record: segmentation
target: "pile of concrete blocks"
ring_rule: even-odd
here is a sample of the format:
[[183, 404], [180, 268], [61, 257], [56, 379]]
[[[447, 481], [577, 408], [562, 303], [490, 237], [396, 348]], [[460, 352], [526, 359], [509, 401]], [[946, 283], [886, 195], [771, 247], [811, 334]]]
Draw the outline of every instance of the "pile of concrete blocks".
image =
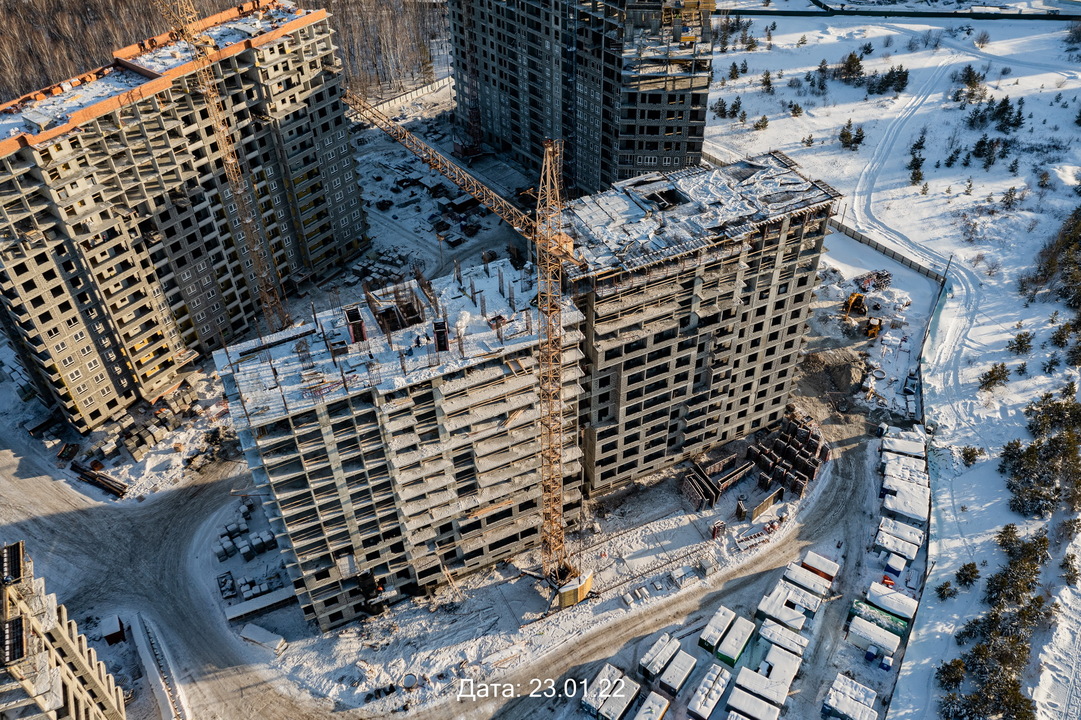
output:
[[816, 477], [822, 463], [829, 459], [830, 451], [816, 423], [808, 416], [791, 415], [783, 418], [779, 433], [768, 446], [755, 445], [748, 448], [747, 459], [760, 467], [759, 487], [767, 491], [775, 482], [798, 496], [802, 496], [808, 484]]

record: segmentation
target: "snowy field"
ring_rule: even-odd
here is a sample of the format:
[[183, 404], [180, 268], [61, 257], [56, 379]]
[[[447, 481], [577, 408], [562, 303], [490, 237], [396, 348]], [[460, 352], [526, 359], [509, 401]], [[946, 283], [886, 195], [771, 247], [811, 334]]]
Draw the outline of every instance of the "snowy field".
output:
[[[940, 272], [952, 258], [947, 304], [935, 322], [926, 350], [924, 372], [928, 422], [937, 426], [930, 587], [952, 576], [962, 562], [987, 559], [986, 576], [1005, 560], [991, 536], [1009, 521], [1030, 532], [1040, 525], [1010, 512], [1004, 479], [995, 472], [998, 450], [1010, 439], [1027, 437], [1020, 409], [1041, 392], [1057, 390], [1078, 371], [1067, 367], [1050, 376], [1035, 370], [990, 394], [977, 392], [977, 377], [997, 361], [1016, 369], [1020, 359], [1004, 348], [1019, 326], [1036, 333], [1031, 364], [1036, 368], [1049, 353], [1043, 346], [1051, 331], [1050, 315], [1060, 307], [1048, 302], [1027, 303], [1015, 291], [1018, 276], [1030, 270], [1034, 256], [1076, 205], [1081, 155], [1074, 121], [1081, 106], [1081, 73], [1068, 56], [1078, 51], [1064, 43], [1065, 23], [920, 21], [868, 22], [853, 18], [777, 18], [771, 51], [763, 41], [765, 19], [754, 18], [760, 50], [718, 53], [711, 101], [739, 97], [748, 120], [711, 118], [706, 149], [723, 159], [778, 148], [793, 157], [808, 175], [828, 181], [845, 196], [840, 208], [846, 223]], [[931, 675], [936, 664], [960, 654], [951, 634], [973, 614], [986, 609], [976, 588], [946, 602], [926, 594], [889, 717], [911, 720], [936, 718], [938, 689]], [[1077, 718], [1077, 646], [1081, 633], [1081, 597], [1048, 571], [1046, 582], [1063, 609], [1050, 637], [1037, 636], [1026, 689], [1034, 694], [1040, 718]], [[972, 129], [965, 123], [974, 106], [954, 100], [966, 64], [985, 77], [982, 84], [997, 105], [1008, 95], [1016, 116], [1017, 100], [1025, 99], [1022, 125], [1001, 133], [994, 122]], [[902, 65], [910, 77], [902, 93], [867, 94], [866, 88], [828, 79], [822, 92], [816, 76], [820, 61], [836, 66], [848, 53], [866, 51], [861, 64], [866, 75]], [[985, 134], [988, 142], [1009, 140], [1012, 144], [990, 162], [970, 155]], [[842, 147], [838, 136], [848, 119], [866, 138], [856, 152]], [[957, 460], [958, 448], [968, 445], [984, 449], [985, 455], [970, 469]], [[911, 156], [921, 134], [926, 134], [920, 151], [922, 178], [913, 178]], [[769, 70], [774, 93], [764, 92], [762, 77]], [[769, 125], [757, 131], [751, 125], [764, 115]], [[1052, 547], [1054, 567], [1066, 548]], [[985, 30], [989, 38], [982, 48], [973, 42]], [[737, 79], [728, 78], [732, 62], [737, 63]]]

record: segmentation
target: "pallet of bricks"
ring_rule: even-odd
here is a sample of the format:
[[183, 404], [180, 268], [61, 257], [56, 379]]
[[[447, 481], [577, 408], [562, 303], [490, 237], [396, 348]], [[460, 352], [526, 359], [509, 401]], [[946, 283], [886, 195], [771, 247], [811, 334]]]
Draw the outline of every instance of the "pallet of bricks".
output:
[[801, 498], [808, 485], [817, 475], [822, 463], [829, 459], [830, 452], [818, 426], [811, 417], [791, 414], [783, 417], [778, 434], [771, 441], [748, 448], [747, 459], [755, 464], [760, 470], [759, 487], [767, 491], [774, 483]]

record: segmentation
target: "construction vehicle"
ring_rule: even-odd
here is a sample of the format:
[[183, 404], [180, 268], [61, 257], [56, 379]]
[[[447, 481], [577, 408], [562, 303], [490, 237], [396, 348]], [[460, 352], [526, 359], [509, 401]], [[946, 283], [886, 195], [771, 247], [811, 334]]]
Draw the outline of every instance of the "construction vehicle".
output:
[[867, 308], [864, 295], [858, 292], [852, 292], [843, 305], [843, 316], [846, 320], [852, 313], [863, 315], [867, 315]]
[[865, 328], [865, 335], [869, 338], [877, 338], [882, 329], [882, 322], [881, 318], [874, 318], [872, 317], [867, 319], [867, 322]]
[[592, 588], [592, 574], [581, 575], [569, 561], [565, 543], [563, 521], [563, 465], [564, 427], [562, 395], [562, 262], [575, 262], [572, 239], [562, 229], [562, 140], [547, 140], [545, 144], [535, 219], [531, 218], [436, 150], [402, 127], [354, 93], [347, 93], [345, 98], [362, 119], [380, 129], [416, 155], [420, 160], [451, 181], [532, 241], [536, 249], [538, 284], [537, 302], [541, 318], [541, 334], [538, 349], [538, 380], [540, 400], [542, 512], [542, 567], [545, 578], [557, 589], [560, 607], [568, 607], [588, 597]]
[[169, 22], [174, 41], [187, 43], [191, 50], [196, 67], [196, 84], [192, 94], [202, 94], [221, 153], [232, 197], [236, 205], [246, 248], [252, 263], [251, 268], [268, 331], [274, 333], [290, 325], [290, 319], [281, 298], [280, 281], [276, 268], [267, 258], [271, 257], [261, 216], [256, 210], [251, 188], [246, 179], [235, 144], [232, 131], [227, 122], [217, 78], [213, 70], [214, 65], [209, 56], [217, 47], [210, 37], [196, 33], [198, 18], [192, 0], [151, 0], [159, 13]]

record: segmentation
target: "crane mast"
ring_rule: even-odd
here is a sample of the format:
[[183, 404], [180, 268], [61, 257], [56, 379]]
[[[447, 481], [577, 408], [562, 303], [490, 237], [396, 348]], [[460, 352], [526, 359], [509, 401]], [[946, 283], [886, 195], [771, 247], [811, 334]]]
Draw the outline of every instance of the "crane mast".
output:
[[562, 396], [562, 261], [574, 261], [573, 241], [562, 229], [562, 140], [549, 140], [545, 142], [536, 216], [532, 219], [459, 166], [392, 120], [355, 93], [346, 93], [346, 101], [363, 119], [386, 133], [443, 176], [450, 180], [533, 242], [536, 252], [538, 284], [538, 306], [541, 317], [541, 333], [538, 351], [538, 381], [540, 400], [542, 511], [542, 566], [546, 577], [559, 585], [578, 574], [568, 561], [564, 538], [563, 511], [563, 473], [564, 419]]
[[210, 60], [208, 49], [214, 45], [208, 37], [196, 35], [195, 27], [199, 18], [191, 0], [151, 0], [157, 10], [169, 22], [174, 39], [188, 43], [195, 61], [198, 89], [204, 96], [212, 127], [219, 146], [231, 193], [237, 208], [246, 249], [252, 261], [252, 269], [267, 328], [271, 332], [276, 332], [290, 325], [290, 319], [281, 298], [277, 270], [268, 259], [270, 255], [264, 226], [252, 196], [252, 190], [244, 176], [243, 171]]

